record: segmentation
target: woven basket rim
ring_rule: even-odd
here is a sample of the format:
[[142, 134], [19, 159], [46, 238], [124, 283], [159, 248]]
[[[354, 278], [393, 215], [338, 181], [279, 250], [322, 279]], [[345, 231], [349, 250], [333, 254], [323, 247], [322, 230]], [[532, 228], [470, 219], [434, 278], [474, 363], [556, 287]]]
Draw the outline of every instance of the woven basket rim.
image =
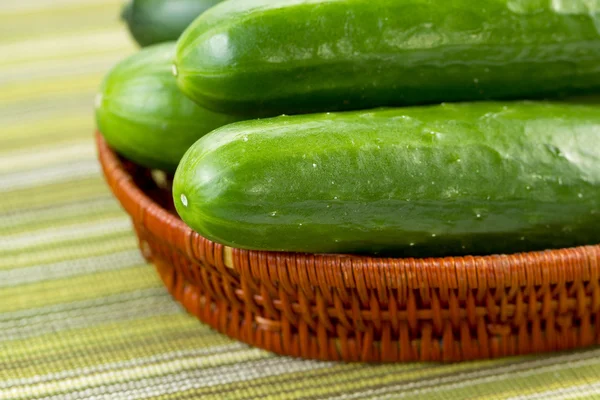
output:
[[[361, 274], [372, 275], [373, 281], [382, 281], [375, 286], [384, 285], [391, 277], [389, 269], [411, 269], [418, 273], [419, 287], [453, 288], [453, 281], [458, 288], [465, 280], [470, 288], [519, 287], [600, 279], [600, 244], [529, 252], [524, 253], [420, 258], [394, 258], [339, 254], [313, 254], [289, 252], [274, 252], [234, 248], [215, 243], [195, 232], [176, 216], [170, 213], [144, 193], [135, 183], [132, 177], [126, 170], [116, 154], [106, 143], [100, 132], [96, 130], [96, 141], [99, 160], [108, 183], [118, 200], [132, 218], [142, 220], [150, 233], [169, 243], [192, 259], [196, 259], [208, 253], [212, 254], [211, 261], [236, 270], [250, 260], [265, 260], [275, 257], [280, 265], [282, 259], [295, 265], [313, 265], [317, 259], [319, 264], [343, 266], [350, 275], [357, 268], [362, 268]], [[322, 281], [316, 277], [313, 281]]]

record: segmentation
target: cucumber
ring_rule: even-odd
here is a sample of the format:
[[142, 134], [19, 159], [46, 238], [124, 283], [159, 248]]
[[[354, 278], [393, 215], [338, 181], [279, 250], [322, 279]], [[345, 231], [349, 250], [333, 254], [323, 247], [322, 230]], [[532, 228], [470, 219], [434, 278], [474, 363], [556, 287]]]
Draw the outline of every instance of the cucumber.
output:
[[172, 42], [152, 46], [144, 49], [116, 65], [104, 79], [96, 100], [96, 116], [97, 126], [109, 145], [127, 158], [145, 167], [174, 172], [181, 158], [187, 149], [203, 135], [220, 126], [239, 120], [240, 116], [233, 116], [214, 112], [200, 107], [180, 92], [171, 72], [172, 60], [176, 44]]
[[600, 243], [600, 104], [571, 104], [564, 102], [523, 102], [482, 102], [279, 117], [236, 123], [216, 130], [196, 142], [184, 156], [174, 178], [173, 194], [177, 212], [189, 226], [206, 238], [230, 246], [248, 249], [318, 253], [363, 253], [402, 256], [444, 256], [448, 255], [506, 253]]
[[131, 0], [123, 6], [121, 17], [126, 22], [132, 36], [139, 45], [143, 47], [158, 43], [177, 40], [181, 34], [190, 24], [193, 20], [209, 8], [223, 0]]
[[230, 113], [247, 112], [260, 116], [422, 104], [449, 101], [526, 99], [581, 94], [600, 89], [600, 0], [456, 0], [450, 1], [406, 0], [231, 0], [214, 7], [197, 19], [182, 35], [178, 43], [176, 65], [179, 86], [190, 97], [205, 107]]

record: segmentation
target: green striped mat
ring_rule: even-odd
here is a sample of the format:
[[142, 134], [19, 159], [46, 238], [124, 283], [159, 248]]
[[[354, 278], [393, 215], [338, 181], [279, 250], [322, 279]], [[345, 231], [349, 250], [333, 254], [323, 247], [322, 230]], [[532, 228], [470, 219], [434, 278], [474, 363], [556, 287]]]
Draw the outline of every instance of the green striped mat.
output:
[[118, 19], [120, 0], [0, 0], [0, 233], [0, 399], [311, 399], [402, 399], [551, 399], [600, 398], [600, 349], [557, 354], [447, 365], [429, 364], [368, 365], [314, 362], [279, 357], [228, 339], [187, 315], [168, 295], [151, 267], [140, 257], [129, 221], [110, 194], [101, 177], [93, 143], [93, 98], [101, 78], [111, 65], [136, 50]]

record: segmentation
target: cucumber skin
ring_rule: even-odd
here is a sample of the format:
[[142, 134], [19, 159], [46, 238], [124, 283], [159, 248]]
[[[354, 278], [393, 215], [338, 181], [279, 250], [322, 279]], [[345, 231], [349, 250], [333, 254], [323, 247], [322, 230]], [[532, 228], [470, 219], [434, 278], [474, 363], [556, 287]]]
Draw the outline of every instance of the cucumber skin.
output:
[[223, 0], [130, 0], [128, 3], [124, 4], [121, 15], [123, 20], [127, 23], [128, 28], [133, 38], [140, 46], [144, 47], [159, 43], [177, 40], [183, 31], [202, 13]]
[[147, 47], [116, 65], [105, 78], [99, 90], [96, 107], [96, 120], [98, 128], [110, 146], [125, 157], [145, 167], [174, 172], [182, 156], [192, 144], [205, 134], [223, 125], [240, 120], [240, 116], [233, 116], [214, 112], [200, 107], [180, 92], [171, 71], [175, 42], [170, 42]]
[[[195, 21], [182, 35], [178, 43], [176, 62], [179, 86], [189, 97], [208, 108], [233, 113], [246, 112], [258, 116], [361, 109], [456, 101], [535, 98], [584, 94], [600, 89], [600, 3], [581, 0], [560, 3], [543, 0], [455, 0], [449, 1], [405, 0], [231, 0], [212, 8]], [[556, 4], [563, 4], [561, 12]]]
[[208, 239], [233, 247], [261, 250], [318, 253], [362, 253], [398, 256], [444, 256], [448, 255], [508, 253], [600, 243], [600, 103], [588, 105], [537, 102], [481, 102], [353, 112], [290, 116], [236, 123], [217, 130], [202, 138], [188, 150], [175, 174], [173, 192], [177, 212], [190, 227]]

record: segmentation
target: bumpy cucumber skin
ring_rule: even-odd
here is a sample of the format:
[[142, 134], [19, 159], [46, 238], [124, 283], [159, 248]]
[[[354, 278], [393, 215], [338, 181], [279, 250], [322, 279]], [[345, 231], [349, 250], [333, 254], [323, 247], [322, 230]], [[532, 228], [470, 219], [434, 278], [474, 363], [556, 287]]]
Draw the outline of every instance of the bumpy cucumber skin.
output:
[[230, 0], [209, 10], [194, 22], [180, 37], [177, 53], [178, 84], [188, 96], [208, 108], [234, 113], [243, 111], [263, 116], [431, 103], [491, 99], [518, 99], [581, 94], [600, 89], [600, 2], [584, 0], [446, 0]]
[[145, 47], [150, 45], [164, 42], [177, 40], [183, 31], [202, 13], [223, 0], [131, 0], [123, 6], [122, 13], [122, 19], [126, 22], [132, 36], [140, 46]]
[[171, 71], [175, 43], [171, 42], [148, 47], [121, 62], [112, 69], [103, 81], [96, 101], [96, 116], [97, 126], [109, 145], [129, 159], [143, 166], [174, 172], [185, 151], [199, 138], [212, 130], [232, 122], [238, 121], [241, 117], [217, 113], [200, 107], [180, 92]]
[[200, 139], [184, 156], [174, 178], [173, 194], [177, 212], [189, 226], [207, 238], [230, 246], [248, 249], [318, 253], [364, 253], [400, 256], [433, 256], [504, 253], [600, 243], [600, 104], [576, 105], [563, 103], [509, 102], [482, 102], [351, 112], [278, 117], [237, 123], [219, 129]]

